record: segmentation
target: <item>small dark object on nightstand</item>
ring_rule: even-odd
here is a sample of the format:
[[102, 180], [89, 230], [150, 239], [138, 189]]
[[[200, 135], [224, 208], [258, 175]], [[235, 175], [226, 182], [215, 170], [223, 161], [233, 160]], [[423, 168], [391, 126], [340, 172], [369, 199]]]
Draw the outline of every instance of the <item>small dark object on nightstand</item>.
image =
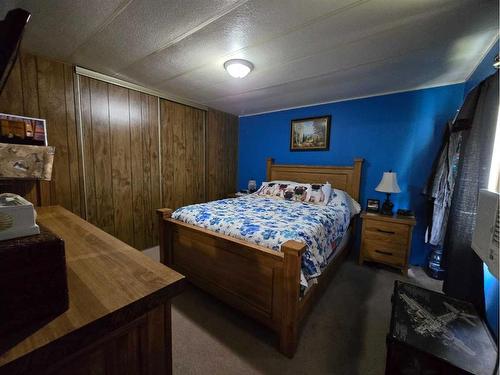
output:
[[415, 214], [412, 210], [406, 209], [398, 209], [397, 211], [397, 215], [400, 216], [407, 216], [414, 217], [415, 215]]
[[378, 213], [380, 209], [380, 201], [377, 199], [367, 199], [366, 213], [367, 212], [374, 213]]

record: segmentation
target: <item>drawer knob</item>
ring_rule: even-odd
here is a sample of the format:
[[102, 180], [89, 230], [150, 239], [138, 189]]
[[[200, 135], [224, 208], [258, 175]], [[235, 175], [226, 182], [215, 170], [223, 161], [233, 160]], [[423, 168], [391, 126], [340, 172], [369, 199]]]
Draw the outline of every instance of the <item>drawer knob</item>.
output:
[[376, 253], [379, 253], [384, 255], [388, 255], [392, 256], [394, 254], [391, 252], [379, 250], [375, 250]]
[[388, 234], [395, 234], [395, 232], [393, 231], [388, 231], [380, 229], [377, 228], [377, 231], [380, 232]]

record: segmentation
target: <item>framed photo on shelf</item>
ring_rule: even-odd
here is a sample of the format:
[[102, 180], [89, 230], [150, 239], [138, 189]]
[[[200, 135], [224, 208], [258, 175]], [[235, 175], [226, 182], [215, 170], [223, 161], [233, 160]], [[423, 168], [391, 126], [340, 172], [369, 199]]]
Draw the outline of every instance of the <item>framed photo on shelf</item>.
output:
[[329, 150], [330, 142], [331, 114], [326, 116], [314, 117], [309, 118], [297, 119], [291, 121], [290, 146], [290, 151], [325, 151]]
[[378, 213], [380, 209], [380, 200], [376, 199], [367, 199], [366, 212], [373, 213]]
[[21, 144], [39, 146], [47, 146], [46, 122], [45, 119], [41, 119], [15, 115], [0, 113], [0, 143], [13, 144]]

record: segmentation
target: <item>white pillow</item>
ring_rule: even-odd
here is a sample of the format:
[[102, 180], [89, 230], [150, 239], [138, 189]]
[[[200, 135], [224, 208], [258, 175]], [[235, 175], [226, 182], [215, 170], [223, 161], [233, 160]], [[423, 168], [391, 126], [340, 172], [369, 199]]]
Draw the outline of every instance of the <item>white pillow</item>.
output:
[[361, 212], [361, 207], [359, 203], [355, 200], [346, 192], [342, 190], [336, 189], [332, 189], [331, 197], [328, 205], [336, 205], [341, 206], [339, 205], [345, 204], [349, 209], [351, 218]]

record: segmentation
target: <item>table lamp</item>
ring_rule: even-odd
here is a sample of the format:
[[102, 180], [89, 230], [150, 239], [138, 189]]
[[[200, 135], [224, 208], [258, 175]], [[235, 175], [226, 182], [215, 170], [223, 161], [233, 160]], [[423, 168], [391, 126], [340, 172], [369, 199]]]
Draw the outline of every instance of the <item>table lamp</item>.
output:
[[390, 193], [397, 193], [401, 192], [400, 188], [397, 181], [397, 173], [390, 171], [388, 172], [384, 172], [381, 181], [375, 189], [376, 191], [386, 193], [387, 197], [382, 206], [381, 214], [386, 215], [393, 215], [393, 204], [390, 200]]

